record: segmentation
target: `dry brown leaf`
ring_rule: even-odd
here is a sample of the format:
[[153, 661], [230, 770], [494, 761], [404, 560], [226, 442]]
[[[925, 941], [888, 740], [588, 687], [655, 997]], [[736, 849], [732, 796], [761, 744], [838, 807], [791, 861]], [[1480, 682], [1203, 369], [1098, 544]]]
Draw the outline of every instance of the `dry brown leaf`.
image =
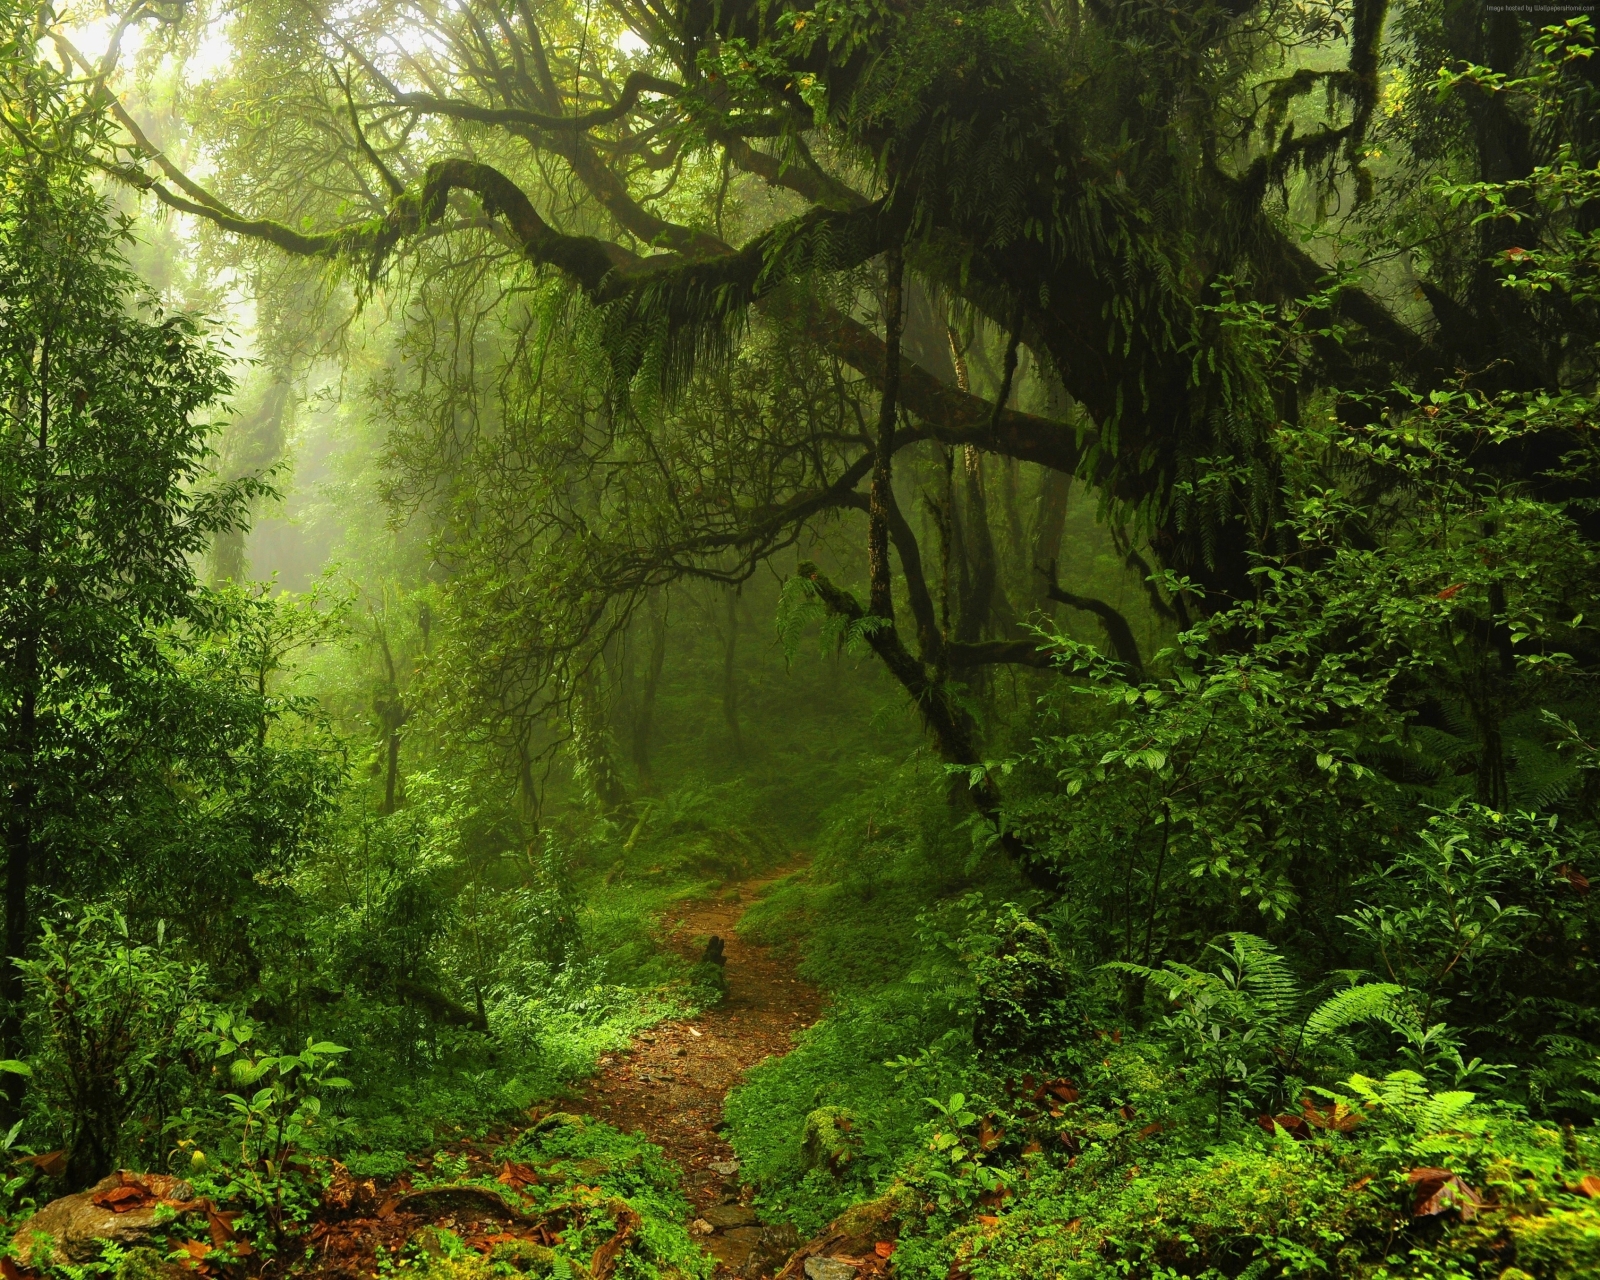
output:
[[613, 1201], [610, 1206], [616, 1228], [612, 1237], [597, 1248], [591, 1259], [590, 1272], [594, 1280], [607, 1280], [616, 1266], [622, 1252], [628, 1245], [640, 1224], [640, 1216], [620, 1201]]
[[1416, 1187], [1416, 1196], [1413, 1208], [1413, 1217], [1437, 1216], [1453, 1209], [1458, 1210], [1463, 1220], [1470, 1220], [1485, 1203], [1464, 1181], [1450, 1170], [1431, 1167], [1409, 1170], [1406, 1179]]
[[22, 1157], [17, 1163], [31, 1165], [46, 1177], [58, 1177], [66, 1170], [66, 1153], [63, 1149], [50, 1152]]

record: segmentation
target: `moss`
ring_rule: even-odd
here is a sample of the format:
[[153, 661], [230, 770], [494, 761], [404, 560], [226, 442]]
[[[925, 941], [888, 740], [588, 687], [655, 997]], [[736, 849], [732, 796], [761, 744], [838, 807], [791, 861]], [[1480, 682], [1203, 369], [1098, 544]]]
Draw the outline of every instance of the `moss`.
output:
[[805, 1118], [801, 1146], [802, 1160], [807, 1168], [824, 1170], [836, 1176], [851, 1162], [861, 1147], [856, 1116], [847, 1109], [835, 1106], [823, 1106], [811, 1111]]
[[1540, 1280], [1579, 1280], [1600, 1275], [1600, 1205], [1590, 1202], [1570, 1209], [1560, 1208], [1539, 1216], [1517, 1216], [1510, 1221], [1508, 1229], [1514, 1243], [1517, 1266]]

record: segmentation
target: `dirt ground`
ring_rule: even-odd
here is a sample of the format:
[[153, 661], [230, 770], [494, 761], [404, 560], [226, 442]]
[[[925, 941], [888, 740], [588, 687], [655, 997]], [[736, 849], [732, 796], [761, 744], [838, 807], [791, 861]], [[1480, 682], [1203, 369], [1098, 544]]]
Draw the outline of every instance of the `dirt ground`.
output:
[[765, 887], [793, 870], [792, 866], [764, 879], [729, 886], [712, 901], [683, 903], [661, 921], [668, 944], [697, 960], [708, 937], [720, 937], [724, 942], [729, 995], [721, 1005], [691, 1020], [665, 1022], [642, 1034], [628, 1051], [602, 1059], [599, 1072], [585, 1087], [582, 1102], [575, 1107], [626, 1131], [640, 1130], [685, 1172], [685, 1187], [701, 1225], [715, 1228], [703, 1241], [722, 1264], [718, 1271], [739, 1272], [762, 1245], [760, 1224], [744, 1204], [748, 1199], [731, 1146], [718, 1135], [724, 1098], [750, 1066], [790, 1050], [794, 1033], [815, 1023], [822, 1011], [820, 994], [796, 975], [793, 957], [742, 940], [735, 931], [739, 918]]

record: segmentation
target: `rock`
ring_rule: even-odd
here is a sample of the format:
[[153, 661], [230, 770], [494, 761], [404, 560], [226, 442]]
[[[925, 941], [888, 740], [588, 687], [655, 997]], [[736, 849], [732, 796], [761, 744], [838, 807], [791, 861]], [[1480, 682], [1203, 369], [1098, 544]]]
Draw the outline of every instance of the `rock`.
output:
[[741, 1164], [737, 1161], [712, 1161], [708, 1166], [712, 1171], [724, 1177], [732, 1177], [738, 1173]]
[[504, 1220], [521, 1220], [525, 1215], [510, 1206], [500, 1194], [482, 1187], [470, 1186], [444, 1186], [410, 1192], [399, 1197], [393, 1204], [393, 1211], [435, 1218], [448, 1215], [485, 1215]]
[[432, 1225], [425, 1225], [412, 1234], [406, 1243], [416, 1246], [428, 1258], [437, 1260], [447, 1256], [448, 1250], [443, 1229]]
[[755, 1247], [742, 1272], [744, 1280], [753, 1280], [774, 1274], [781, 1270], [801, 1243], [799, 1233], [791, 1224], [783, 1223], [764, 1227]]
[[805, 1118], [802, 1136], [802, 1160], [806, 1167], [823, 1169], [837, 1176], [853, 1158], [860, 1146], [856, 1117], [846, 1109], [833, 1106], [823, 1106], [812, 1111]]
[[558, 1111], [543, 1117], [526, 1130], [525, 1133], [541, 1134], [565, 1128], [581, 1130], [585, 1125], [585, 1119], [571, 1113]]
[[714, 1226], [703, 1218], [697, 1217], [690, 1224], [690, 1232], [694, 1235], [709, 1235], [715, 1230]]
[[804, 1269], [807, 1280], [856, 1280], [858, 1273], [856, 1266], [840, 1258], [819, 1255], [810, 1257], [806, 1260]]
[[[87, 1190], [52, 1201], [21, 1224], [14, 1237], [14, 1257], [24, 1267], [44, 1266], [44, 1258], [34, 1261], [35, 1243], [43, 1243], [55, 1262], [84, 1263], [98, 1257], [103, 1242], [109, 1241], [129, 1250], [152, 1243], [158, 1230], [157, 1211], [164, 1204], [186, 1204], [194, 1197], [190, 1185], [168, 1175], [117, 1172]], [[94, 1202], [117, 1194], [125, 1206], [120, 1213], [108, 1204]], [[161, 1223], [161, 1236], [165, 1238], [167, 1223]], [[131, 1189], [136, 1194], [120, 1196]]]
[[528, 1240], [519, 1239], [495, 1245], [489, 1257], [492, 1263], [503, 1264], [525, 1275], [542, 1277], [552, 1274], [556, 1265], [555, 1254], [550, 1248], [538, 1245]]
[[122, 1257], [114, 1273], [115, 1280], [193, 1280], [194, 1273], [175, 1263], [166, 1260], [161, 1250], [146, 1245], [131, 1250]]
[[741, 1226], [711, 1237], [705, 1244], [709, 1251], [732, 1272], [742, 1272], [751, 1258], [762, 1236], [762, 1228], [755, 1226]]
[[717, 1229], [726, 1230], [754, 1225], [759, 1221], [754, 1211], [745, 1206], [737, 1204], [714, 1205], [703, 1212], [702, 1217]]

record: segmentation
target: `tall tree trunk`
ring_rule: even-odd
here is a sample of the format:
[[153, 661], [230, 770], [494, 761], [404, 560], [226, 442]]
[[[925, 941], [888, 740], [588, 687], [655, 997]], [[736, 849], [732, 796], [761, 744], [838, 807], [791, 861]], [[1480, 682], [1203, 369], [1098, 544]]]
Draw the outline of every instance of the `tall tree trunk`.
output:
[[900, 341], [903, 318], [903, 261], [899, 246], [893, 246], [886, 252], [885, 331], [885, 375], [881, 394], [874, 466], [869, 494], [868, 546], [869, 612], [877, 618], [892, 620], [894, 616], [890, 554], [889, 509], [892, 502], [892, 468], [900, 373]]
[[739, 718], [737, 671], [738, 589], [730, 586], [726, 591], [726, 624], [723, 671], [722, 700], [724, 717], [735, 750], [742, 751], [743, 747]]
[[653, 785], [653, 770], [651, 756], [653, 741], [653, 713], [665, 657], [668, 627], [668, 609], [666, 600], [654, 588], [650, 594], [648, 611], [649, 645], [643, 682], [635, 687], [632, 653], [625, 665], [625, 677], [629, 684], [628, 695], [630, 719], [630, 754], [640, 786], [647, 789]]
[[1072, 477], [1059, 471], [1044, 471], [1041, 483], [1034, 529], [1031, 567], [1037, 587], [1035, 603], [1048, 611], [1053, 602], [1050, 593], [1051, 580], [1044, 572], [1059, 559]]
[[613, 756], [610, 732], [603, 706], [603, 698], [593, 672], [587, 671], [579, 675], [572, 702], [572, 745], [575, 776], [597, 808], [607, 814], [631, 809], [631, 801]]

